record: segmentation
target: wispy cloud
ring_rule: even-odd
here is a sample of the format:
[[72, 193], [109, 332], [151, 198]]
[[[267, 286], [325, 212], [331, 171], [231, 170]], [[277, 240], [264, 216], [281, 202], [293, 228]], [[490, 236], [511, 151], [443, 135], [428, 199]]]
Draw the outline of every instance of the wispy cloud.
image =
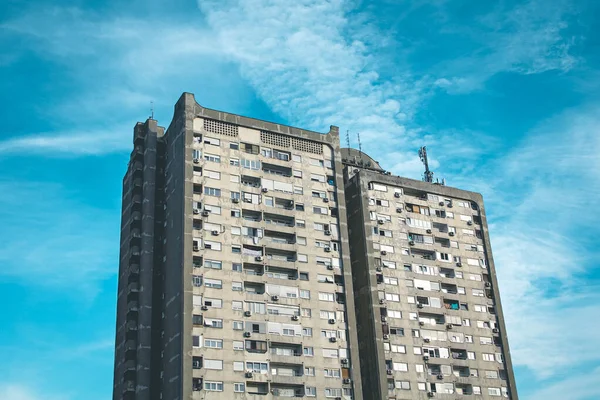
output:
[[0, 398], [6, 400], [37, 400], [41, 399], [54, 400], [66, 400], [71, 398], [68, 396], [59, 396], [49, 393], [45, 388], [41, 388], [37, 385], [32, 383], [28, 384], [2, 383], [0, 381]]
[[119, 231], [118, 222], [107, 211], [91, 207], [73, 200], [76, 196], [73, 192], [58, 185], [45, 182], [25, 183], [10, 181], [0, 181], [0, 192], [5, 193], [0, 199], [0, 216], [5, 227], [0, 233], [0, 261], [3, 266], [0, 270], [0, 279], [11, 279], [31, 286], [54, 289], [73, 289], [76, 294], [93, 298], [99, 289], [99, 283], [117, 273], [118, 257], [117, 244]]
[[131, 149], [132, 127], [119, 126], [108, 130], [94, 131], [84, 130], [73, 132], [55, 132], [36, 135], [15, 137], [11, 139], [0, 141], [0, 155], [17, 154], [27, 153], [30, 154], [42, 154], [47, 157], [71, 155], [81, 155], [79, 156], [106, 154], [112, 152], [124, 152]]
[[536, 0], [529, 0], [507, 8], [504, 2], [496, 3], [492, 11], [474, 20], [470, 24], [458, 27], [447, 26], [443, 28], [443, 33], [471, 39], [474, 43], [469, 55], [441, 62], [440, 66], [445, 72], [445, 76], [439, 77], [434, 84], [453, 93], [461, 93], [481, 89], [486, 81], [498, 73], [511, 72], [522, 74], [536, 74], [549, 71], [568, 72], [580, 61], [572, 52], [572, 48], [576, 45], [579, 38], [568, 31], [571, 18], [577, 11], [572, 2], [565, 0], [550, 1]]

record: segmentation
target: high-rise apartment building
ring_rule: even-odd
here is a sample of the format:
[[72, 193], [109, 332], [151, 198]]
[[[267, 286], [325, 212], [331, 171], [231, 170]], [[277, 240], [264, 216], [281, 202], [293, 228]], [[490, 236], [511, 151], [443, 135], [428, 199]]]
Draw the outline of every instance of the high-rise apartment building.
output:
[[394, 176], [386, 172], [370, 156], [353, 149], [342, 149], [347, 210], [355, 298], [364, 399], [426, 399], [431, 397], [446, 399], [518, 399], [512, 367], [482, 198], [480, 194], [435, 184]]
[[114, 388], [113, 399], [209, 399], [305, 397], [341, 399], [360, 398], [362, 391], [348, 242], [342, 168], [337, 127], [323, 134], [207, 109], [197, 104], [192, 94], [184, 94], [175, 106], [174, 117], [166, 132], [153, 119], [135, 126], [134, 148], [124, 181]]
[[301, 397], [334, 400], [426, 399], [433, 396], [445, 399], [517, 399], [481, 196], [473, 193], [389, 175], [374, 160], [353, 149], [340, 149], [337, 127], [323, 134], [207, 109], [197, 104], [192, 94], [183, 94], [176, 105], [172, 122], [166, 131], [152, 118], [134, 128], [134, 147], [123, 183], [123, 199], [113, 400], [258, 399]]

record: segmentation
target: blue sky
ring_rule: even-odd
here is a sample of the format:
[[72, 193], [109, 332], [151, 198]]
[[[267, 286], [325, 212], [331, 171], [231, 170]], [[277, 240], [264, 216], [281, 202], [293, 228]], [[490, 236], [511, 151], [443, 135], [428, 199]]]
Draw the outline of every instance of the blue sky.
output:
[[296, 0], [123, 1], [38, 1], [4, 0], [0, 6], [0, 217], [0, 302], [4, 305], [0, 333], [0, 399], [101, 400], [111, 395], [121, 181], [132, 145], [132, 126], [149, 116], [151, 100], [160, 125], [169, 125], [174, 103], [183, 91], [192, 92], [203, 106], [326, 132], [331, 124], [352, 132], [351, 145], [356, 146], [355, 133], [360, 131], [363, 149], [396, 174], [419, 179], [421, 171], [417, 148], [427, 144], [437, 178], [445, 177], [449, 185], [482, 192], [485, 198], [519, 392], [523, 400], [583, 400], [599, 398], [600, 354], [592, 339], [600, 329], [600, 272], [598, 261], [599, 214], [594, 211], [600, 194], [600, 39], [597, 22], [600, 4], [591, 0], [478, 1], [474, 0], [386, 0], [377, 2]]

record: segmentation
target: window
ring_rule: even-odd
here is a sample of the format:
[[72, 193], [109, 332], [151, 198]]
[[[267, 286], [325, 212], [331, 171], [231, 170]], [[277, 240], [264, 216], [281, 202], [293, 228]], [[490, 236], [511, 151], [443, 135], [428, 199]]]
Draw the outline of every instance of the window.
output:
[[304, 336], [311, 337], [312, 335], [312, 328], [303, 328], [302, 331], [302, 335]]
[[494, 354], [488, 353], [482, 353], [482, 359], [485, 361], [495, 361], [495, 359]]
[[238, 393], [242, 393], [245, 392], [245, 384], [243, 383], [234, 383], [234, 392]]
[[258, 373], [265, 374], [268, 372], [268, 363], [256, 362], [246, 362], [246, 369], [250, 371]]
[[303, 354], [306, 356], [314, 356], [314, 348], [312, 347], [304, 347], [303, 350]]
[[[233, 350], [238, 351], [243, 351], [244, 349], [244, 342], [242, 341], [233, 341]], [[243, 368], [243, 362], [242, 364], [242, 370]]]
[[315, 368], [313, 367], [304, 367], [304, 375], [309, 376], [315, 376]]
[[204, 340], [204, 347], [210, 348], [221, 349], [223, 348], [223, 340], [219, 339], [208, 339], [208, 338]]
[[498, 377], [498, 371], [492, 370], [486, 370], [485, 373], [485, 378], [492, 379], [497, 379]]
[[241, 246], [237, 245], [232, 245], [232, 253], [239, 254], [241, 253]]
[[302, 308], [301, 311], [301, 316], [310, 318], [311, 316], [311, 309], [309, 308]]
[[221, 175], [220, 172], [214, 171], [204, 170], [204, 176], [211, 179], [219, 180], [221, 179]]
[[202, 285], [202, 279], [203, 281], [202, 275], [193, 275], [193, 286], [196, 287], [201, 287]]
[[233, 166], [239, 166], [239, 159], [234, 158], [230, 158], [230, 165]]
[[198, 336], [194, 335], [193, 337], [192, 335], [193, 343], [193, 347], [195, 348], [199, 348], [201, 347], [200, 342], [200, 336]]
[[331, 397], [335, 398], [343, 396], [342, 395], [342, 389], [340, 388], [326, 388], [325, 391], [325, 396], [327, 397]]
[[223, 391], [223, 382], [213, 382], [205, 381], [204, 387], [206, 391]]
[[241, 214], [239, 209], [232, 209], [231, 212], [231, 216], [237, 218], [238, 218], [242, 215]]
[[232, 270], [236, 272], [242, 272], [242, 264], [240, 263], [232, 263]]
[[313, 397], [317, 396], [316, 395], [316, 387], [307, 387], [309, 386], [305, 387], [305, 392], [306, 396]]
[[217, 188], [204, 187], [204, 194], [209, 196], [220, 197], [221, 195], [221, 189]]
[[223, 361], [221, 360], [214, 360], [204, 359], [204, 368], [214, 370], [222, 370], [223, 368]]
[[220, 215], [221, 215], [221, 207], [212, 205], [205, 204], [204, 208], [207, 212], [208, 211], [213, 214]]
[[207, 161], [211, 162], [220, 163], [220, 156], [218, 155], [209, 154], [205, 153], [204, 155], [204, 159]]
[[232, 301], [232, 310], [240, 311], [243, 310], [243, 302], [241, 301]]
[[335, 296], [333, 293], [319, 292], [319, 300], [324, 301], [328, 301], [332, 302], [335, 301]]
[[325, 176], [324, 175], [316, 174], [311, 174], [310, 177], [311, 181], [320, 182], [324, 183], [326, 180]]
[[222, 282], [221, 280], [205, 278], [205, 287], [218, 289], [222, 289]]
[[306, 272], [300, 272], [299, 275], [299, 279], [302, 280], [308, 281], [309, 279], [309, 274]]
[[341, 377], [341, 373], [339, 369], [331, 369], [325, 368], [324, 371], [324, 376], [327, 377], [339, 378]]
[[243, 330], [243, 322], [241, 321], [233, 321], [232, 324], [233, 330]]
[[488, 394], [491, 396], [501, 396], [501, 392], [500, 388], [488, 388]]
[[302, 290], [301, 288], [299, 295], [300, 293], [300, 298], [306, 299], [310, 299], [310, 291], [308, 290]]
[[233, 283], [232, 281], [232, 291], [243, 291], [243, 284], [242, 282], [238, 282], [234, 281]]
[[480, 289], [472, 289], [472, 292], [473, 296], [484, 297], [485, 295], [484, 290]]
[[395, 388], [398, 389], [406, 390], [410, 390], [410, 382], [408, 381], [395, 381]]

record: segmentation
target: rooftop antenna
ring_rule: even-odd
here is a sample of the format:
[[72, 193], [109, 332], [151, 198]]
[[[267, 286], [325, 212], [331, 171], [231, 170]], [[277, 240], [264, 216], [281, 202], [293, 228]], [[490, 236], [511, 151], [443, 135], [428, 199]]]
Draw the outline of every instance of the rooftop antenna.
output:
[[433, 183], [433, 177], [434, 173], [433, 172], [429, 170], [426, 146], [422, 146], [419, 150], [419, 156], [425, 167], [425, 171], [423, 175], [423, 181], [430, 183]]
[[350, 148], [350, 143], [349, 130], [347, 130], [346, 135], [346, 140], [347, 148]]
[[154, 119], [154, 105], [152, 100], [151, 103], [151, 119]]

